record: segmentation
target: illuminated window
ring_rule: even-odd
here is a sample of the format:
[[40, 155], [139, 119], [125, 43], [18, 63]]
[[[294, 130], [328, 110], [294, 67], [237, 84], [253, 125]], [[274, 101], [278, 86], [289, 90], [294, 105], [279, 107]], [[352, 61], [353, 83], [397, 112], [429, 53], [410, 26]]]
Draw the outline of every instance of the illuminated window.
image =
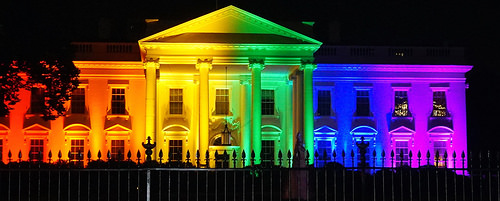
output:
[[169, 140], [169, 159], [173, 161], [182, 161], [182, 155], [183, 151], [182, 146], [182, 140]]
[[70, 160], [76, 163], [79, 161], [82, 163], [83, 163], [83, 154], [85, 154], [84, 151], [84, 140], [82, 139], [74, 139], [72, 140], [71, 141], [71, 145], [70, 152], [71, 150]]
[[170, 114], [183, 114], [183, 89], [170, 89]]
[[43, 88], [35, 87], [34, 86], [31, 90], [31, 95], [30, 110], [31, 114], [39, 114], [43, 112], [45, 101], [44, 96], [44, 92]]
[[[408, 151], [409, 153], [408, 146], [408, 141], [396, 141], [395, 144], [395, 155], [396, 167], [400, 167], [403, 166], [408, 165]], [[401, 164], [401, 157], [400, 155], [402, 151], [403, 153], [403, 159]]]
[[111, 113], [114, 114], [126, 114], [125, 103], [125, 89], [123, 88], [112, 88], [112, 92], [111, 109], [112, 107]]
[[262, 155], [261, 161], [262, 159], [262, 165], [268, 167], [274, 165], [273, 160], [274, 159], [275, 147], [274, 140], [262, 140], [262, 147], [261, 152], [262, 150]]
[[274, 98], [274, 90], [262, 90], [261, 108], [262, 114], [263, 115], [274, 115], [274, 109], [275, 105]]
[[124, 160], [125, 144], [125, 140], [111, 140], [111, 158], [114, 160], [120, 161]]
[[446, 101], [446, 95], [445, 91], [434, 91], [433, 94], [433, 107], [432, 116], [435, 117], [444, 117], [448, 116]]
[[318, 95], [317, 99], [318, 101], [318, 105], [317, 114], [320, 116], [330, 116], [331, 114], [331, 95], [329, 90], [318, 90]]
[[357, 90], [356, 93], [356, 116], [370, 116], [370, 101], [369, 90]]
[[85, 88], [77, 88], [72, 92], [71, 101], [71, 113], [76, 114], [84, 114], [85, 112]]
[[[318, 167], [323, 167], [326, 159], [326, 163], [327, 162], [331, 160], [332, 148], [332, 142], [329, 140], [319, 140], [316, 142], [317, 147], [317, 151], [319, 155], [318, 161], [317, 159], [316, 163], [318, 164]], [[326, 152], [326, 156], [325, 154]]]
[[216, 89], [216, 96], [215, 107], [215, 111], [217, 115], [222, 115], [229, 114], [229, 90], [227, 89]]
[[407, 117], [411, 116], [409, 109], [408, 98], [407, 91], [395, 91], [395, 101], [394, 112], [394, 116], [401, 117]]
[[[434, 152], [434, 157], [436, 156], [436, 152], [440, 153], [439, 154], [438, 159], [437, 157], [438, 162], [437, 166], [440, 167], [445, 167], [444, 154], [447, 150], [447, 148], [446, 141], [435, 141], [433, 142]], [[435, 164], [436, 160], [436, 158], [434, 158], [434, 164]]]
[[30, 142], [30, 154], [32, 158], [33, 159], [39, 161], [43, 160], [44, 150], [44, 140], [42, 139], [31, 139]]

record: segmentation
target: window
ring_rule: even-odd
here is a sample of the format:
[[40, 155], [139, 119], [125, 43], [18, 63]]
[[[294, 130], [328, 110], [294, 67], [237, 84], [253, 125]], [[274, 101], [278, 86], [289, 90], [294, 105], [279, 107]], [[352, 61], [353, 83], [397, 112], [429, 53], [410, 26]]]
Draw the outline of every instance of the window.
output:
[[[438, 151], [439, 155], [437, 159], [438, 164], [436, 165], [439, 167], [445, 167], [444, 154], [447, 150], [446, 141], [435, 141], [433, 142], [434, 152], [434, 156], [437, 156], [435, 155]], [[434, 162], [436, 162], [436, 158], [434, 158]]]
[[44, 150], [44, 140], [42, 139], [31, 139], [30, 142], [30, 154], [32, 158], [33, 159], [39, 161], [43, 160]]
[[125, 144], [125, 140], [111, 140], [111, 158], [114, 160], [120, 161], [124, 160]]
[[[395, 155], [396, 167], [399, 167], [408, 165], [408, 141], [396, 141], [395, 145]], [[403, 152], [403, 159], [401, 164], [401, 162], [401, 152]]]
[[262, 160], [262, 165], [266, 167], [269, 167], [274, 165], [273, 161], [274, 159], [274, 140], [262, 140], [262, 155], [261, 162]]
[[262, 90], [261, 109], [262, 115], [274, 115], [274, 108], [275, 104], [274, 99], [274, 90]]
[[183, 151], [182, 146], [182, 140], [169, 140], [169, 160], [176, 161], [182, 161], [182, 155]]
[[328, 90], [318, 90], [318, 95], [317, 99], [318, 101], [318, 105], [317, 114], [320, 116], [330, 116], [331, 114], [331, 98], [330, 91]]
[[71, 150], [70, 160], [76, 163], [79, 161], [81, 162], [79, 163], [83, 163], [83, 155], [85, 154], [84, 151], [84, 140], [82, 139], [75, 139], [71, 140], [71, 145], [70, 152]]
[[85, 112], [85, 88], [78, 88], [74, 90], [71, 97], [71, 113], [74, 114], [84, 114]]
[[[318, 167], [321, 167], [325, 165], [325, 160], [327, 162], [331, 160], [332, 148], [332, 142], [329, 140], [318, 140], [317, 143], [317, 151], [319, 155], [317, 162]], [[326, 156], [325, 154], [326, 152]]]
[[112, 107], [111, 113], [114, 114], [126, 114], [125, 103], [125, 89], [123, 88], [112, 88], [112, 92], [111, 109]]
[[216, 89], [216, 93], [215, 110], [216, 111], [215, 114], [220, 115], [225, 115], [229, 114], [229, 90], [227, 89]]
[[43, 112], [44, 107], [45, 103], [44, 94], [44, 88], [34, 87], [31, 90], [31, 95], [30, 110], [31, 114], [39, 114]]
[[433, 107], [432, 116], [435, 117], [444, 117], [448, 116], [447, 108], [446, 103], [446, 96], [445, 91], [434, 91], [433, 94]]
[[183, 114], [183, 89], [170, 89], [170, 114]]
[[399, 117], [407, 117], [411, 116], [409, 109], [408, 98], [407, 91], [395, 91], [395, 97], [394, 116]]
[[370, 101], [369, 90], [357, 90], [356, 93], [356, 116], [370, 116]]

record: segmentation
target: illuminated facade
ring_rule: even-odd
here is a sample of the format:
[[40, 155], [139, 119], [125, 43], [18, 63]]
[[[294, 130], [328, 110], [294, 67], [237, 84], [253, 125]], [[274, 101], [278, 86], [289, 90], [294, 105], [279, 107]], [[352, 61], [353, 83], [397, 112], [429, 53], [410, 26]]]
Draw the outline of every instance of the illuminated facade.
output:
[[[36, 111], [37, 93], [26, 91], [21, 96], [22, 100], [8, 116], [0, 118], [0, 144], [3, 162], [8, 162], [8, 149], [15, 156], [22, 150], [24, 160], [28, 159], [28, 152], [43, 152], [43, 160], [48, 161], [47, 154], [50, 150], [55, 157], [60, 149], [64, 158], [88, 160], [86, 153], [91, 150], [93, 159], [97, 159], [97, 152], [109, 153], [113, 158], [122, 160], [129, 150], [134, 155], [148, 136], [157, 143], [154, 155], [158, 156], [160, 150], [175, 160], [185, 159], [188, 150], [192, 160], [199, 149], [202, 161], [207, 150], [213, 158], [215, 151], [232, 153], [235, 149], [239, 157], [244, 150], [248, 160], [252, 149], [256, 154], [256, 163], [268, 163], [278, 157], [278, 151], [293, 150], [297, 132], [303, 133], [305, 147], [312, 156], [315, 151], [329, 153], [329, 161], [333, 150], [356, 150], [356, 144], [362, 137], [370, 144], [369, 153], [394, 150], [399, 152], [437, 150], [466, 151], [465, 87], [464, 75], [472, 66], [432, 65], [345, 64], [314, 60], [314, 54], [323, 43], [232, 6], [229, 6], [140, 40], [138, 51], [130, 45], [77, 44], [77, 57], [81, 60], [73, 62], [81, 71], [79, 89], [74, 92], [72, 99], [67, 105], [68, 115], [52, 121], [43, 121]], [[123, 61], [124, 52], [131, 57], [138, 57], [137, 61]], [[84, 152], [83, 156], [76, 155], [78, 151]]]

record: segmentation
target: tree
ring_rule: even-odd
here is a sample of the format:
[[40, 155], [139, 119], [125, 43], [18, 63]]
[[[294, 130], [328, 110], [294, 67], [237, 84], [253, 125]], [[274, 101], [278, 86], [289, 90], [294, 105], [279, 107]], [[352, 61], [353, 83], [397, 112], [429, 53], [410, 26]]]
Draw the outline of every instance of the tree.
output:
[[0, 115], [7, 115], [12, 108], [11, 106], [20, 101], [19, 94], [21, 89], [31, 90], [34, 87], [39, 87], [43, 89], [45, 100], [42, 106], [43, 110], [42, 115], [45, 120], [52, 120], [67, 113], [64, 104], [70, 99], [72, 91], [78, 87], [79, 83], [79, 71], [70, 60], [64, 61], [53, 59], [49, 59], [41, 61], [34, 60], [22, 61], [0, 61]]

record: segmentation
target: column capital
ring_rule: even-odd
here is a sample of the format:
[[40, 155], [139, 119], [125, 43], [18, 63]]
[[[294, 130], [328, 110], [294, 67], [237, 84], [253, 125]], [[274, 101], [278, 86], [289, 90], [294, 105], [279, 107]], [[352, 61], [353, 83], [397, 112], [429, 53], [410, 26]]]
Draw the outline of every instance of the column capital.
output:
[[304, 71], [302, 70], [309, 69], [315, 70], [317, 67], [317, 63], [316, 65], [313, 61], [313, 59], [303, 59], [302, 61], [301, 59], [301, 64], [299, 68], [299, 70]]
[[206, 58], [198, 58], [197, 60], [196, 69], [199, 70], [201, 68], [208, 68], [210, 71], [212, 68], [212, 64], [213, 58], [209, 57], [204, 57]]
[[248, 65], [249, 70], [251, 70], [255, 68], [255, 69], [259, 68], [257, 69], [263, 70], [265, 67], [265, 60], [262, 58], [250, 58], [249, 61], [249, 67]]
[[143, 64], [144, 68], [147, 69], [145, 68], [150, 68], [154, 67], [155, 69], [159, 69], [160, 65], [159, 62], [159, 58], [148, 58]]

